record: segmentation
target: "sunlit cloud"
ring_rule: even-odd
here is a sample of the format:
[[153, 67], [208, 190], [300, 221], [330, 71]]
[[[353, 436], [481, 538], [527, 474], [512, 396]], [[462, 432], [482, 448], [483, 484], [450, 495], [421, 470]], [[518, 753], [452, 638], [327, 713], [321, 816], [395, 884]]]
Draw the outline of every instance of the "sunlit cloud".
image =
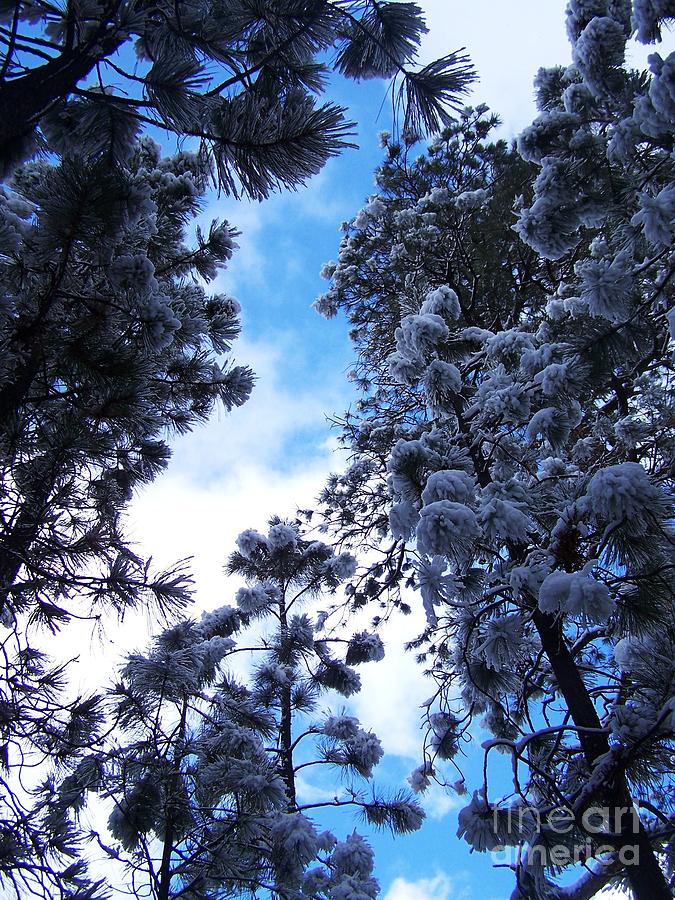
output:
[[[471, 4], [460, 0], [417, 0], [424, 11], [429, 33], [423, 37], [421, 59], [428, 62], [465, 46], [477, 71], [479, 78], [468, 101], [472, 104], [485, 103], [502, 119], [501, 137], [513, 138], [537, 116], [534, 98], [533, 82], [539, 68], [571, 65], [571, 49], [565, 26], [567, 0], [520, 0], [516, 3], [500, 3], [493, 0], [472, 0]], [[647, 57], [654, 52], [654, 47], [632, 42], [627, 46], [627, 59], [630, 64], [643, 68], [647, 66]], [[664, 58], [675, 46], [675, 34], [666, 32], [662, 45], [656, 48]]]
[[426, 812], [428, 817], [436, 821], [441, 821], [450, 813], [462, 808], [466, 805], [466, 800], [450, 792], [449, 789], [435, 783], [432, 783], [423, 796], [419, 798]]
[[[216, 290], [226, 290], [235, 295], [246, 295], [253, 291], [259, 292], [262, 298], [279, 285], [279, 272], [282, 267], [285, 278], [300, 274], [318, 231], [333, 235], [336, 251], [339, 240], [338, 226], [343, 220], [352, 218], [363, 199], [362, 193], [352, 184], [345, 184], [345, 170], [360, 165], [353, 150], [351, 156], [331, 161], [298, 191], [275, 194], [263, 202], [225, 197], [214, 197], [200, 216], [201, 227], [205, 230], [212, 219], [226, 220], [240, 233], [236, 240], [238, 248], [228, 266], [213, 283]], [[311, 274], [315, 276], [324, 260], [320, 260]], [[308, 306], [313, 298], [308, 296]]]
[[162, 566], [187, 556], [194, 558], [192, 563], [200, 605], [212, 606], [226, 601], [223, 565], [239, 533], [249, 527], [264, 529], [270, 516], [294, 517], [297, 508], [311, 507], [329, 472], [342, 466], [342, 458], [335, 453], [325, 419], [326, 405], [344, 403], [338, 372], [333, 384], [309, 384], [303, 389], [292, 385], [283, 370], [283, 360], [288, 358], [288, 337], [281, 333], [275, 345], [242, 341], [237, 348], [239, 358], [253, 367], [259, 379], [248, 403], [229, 414], [215, 415], [208, 424], [175, 441], [169, 469], [135, 499], [129, 518], [129, 534]]

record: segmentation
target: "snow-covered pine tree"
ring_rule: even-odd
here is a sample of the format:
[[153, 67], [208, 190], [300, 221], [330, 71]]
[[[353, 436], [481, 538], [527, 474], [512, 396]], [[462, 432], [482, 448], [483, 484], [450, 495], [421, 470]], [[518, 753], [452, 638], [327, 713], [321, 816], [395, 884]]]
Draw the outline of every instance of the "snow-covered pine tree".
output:
[[[463, 739], [477, 740], [478, 725], [492, 735], [484, 745], [485, 779], [460, 815], [460, 834], [477, 851], [510, 844], [517, 885], [513, 898], [591, 897], [608, 884], [625, 885], [638, 900], [670, 897], [675, 884], [672, 758], [675, 729], [675, 638], [672, 517], [673, 237], [675, 210], [672, 157], [675, 56], [650, 58], [651, 73], [632, 72], [623, 66], [625, 42], [635, 28], [641, 41], [653, 41], [673, 13], [672, 4], [570, 2], [567, 9], [574, 62], [567, 68], [539, 71], [536, 84], [541, 115], [517, 143], [525, 162], [540, 168], [533, 185], [520, 183], [525, 164], [486, 142], [488, 127], [469, 112], [412, 162], [405, 148], [385, 138], [388, 159], [377, 174], [378, 192], [347, 228], [338, 262], [325, 270], [333, 286], [316, 304], [323, 313], [348, 312], [359, 354], [355, 377], [364, 396], [341, 424], [354, 461], [343, 476], [333, 476], [322, 497], [324, 515], [348, 545], [379, 537], [383, 558], [352, 581], [352, 603], [400, 598], [404, 587], [418, 588], [429, 628], [415, 643], [437, 683], [436, 701], [428, 710], [424, 759], [410, 780], [420, 790], [450, 766], [460, 768]], [[511, 762], [511, 785], [489, 778], [497, 751]], [[555, 885], [555, 876], [568, 867], [578, 880], [564, 888]], [[501, 155], [502, 169], [486, 162]]]
[[236, 235], [227, 223], [215, 223], [190, 246], [185, 223], [198, 211], [210, 177], [200, 156], [184, 152], [162, 160], [155, 142], [146, 137], [130, 148], [125, 163], [112, 167], [101, 161], [34, 162], [18, 170], [0, 194], [0, 277], [3, 289], [0, 319], [0, 460], [1, 472], [0, 599], [2, 658], [0, 669], [2, 760], [8, 774], [2, 783], [3, 852], [0, 856], [1, 874], [21, 882], [24, 872], [17, 860], [39, 858], [48, 848], [14, 788], [25, 764], [33, 768], [43, 756], [62, 759], [95, 739], [101, 713], [92, 699], [58, 699], [66, 676], [34, 648], [37, 627], [57, 632], [73, 616], [99, 620], [106, 609], [122, 613], [143, 603], [162, 615], [183, 608], [189, 599], [189, 578], [181, 566], [159, 574], [133, 552], [123, 533], [121, 516], [134, 488], [153, 479], [169, 462], [168, 438], [205, 419], [218, 401], [229, 409], [245, 401], [253, 385], [250, 369], [232, 365], [227, 355], [239, 332], [238, 303], [228, 296], [208, 293], [204, 286], [232, 256]]
[[[209, 176], [199, 156], [184, 152], [162, 160], [155, 142], [146, 138], [133, 147], [123, 168], [68, 160], [56, 166], [42, 162], [26, 165], [0, 195], [1, 234], [0, 269], [4, 291], [0, 338], [2, 346], [0, 385], [3, 532], [0, 558], [1, 608], [5, 626], [11, 626], [18, 612], [29, 611], [34, 619], [50, 626], [67, 620], [69, 597], [87, 598], [95, 612], [106, 605], [122, 609], [139, 601], [134, 591], [150, 587], [148, 573], [126, 548], [119, 530], [120, 512], [136, 486], [149, 481], [169, 462], [168, 437], [204, 421], [219, 400], [228, 409], [240, 405], [250, 393], [253, 374], [246, 368], [232, 366], [226, 355], [239, 332], [239, 305], [230, 296], [209, 294], [203, 287], [232, 256], [236, 234], [227, 223], [213, 223], [207, 236], [198, 231], [194, 247], [186, 243], [185, 223], [199, 210]], [[180, 582], [171, 579], [153, 586], [159, 602], [181, 600]], [[106, 572], [97, 578], [96, 563]]]
[[378, 0], [192, 0], [178, 5], [171, 0], [93, 0], [60, 6], [36, 0], [5, 0], [0, 5], [0, 173], [41, 150], [86, 154], [115, 153], [117, 147], [151, 124], [180, 136], [194, 138], [209, 157], [222, 189], [261, 199], [277, 187], [296, 188], [348, 145], [352, 125], [344, 119], [345, 110], [331, 102], [317, 105], [316, 98], [326, 93], [328, 74], [333, 70], [349, 78], [393, 78], [392, 89], [407, 125], [433, 130], [447, 118], [447, 106], [465, 91], [475, 75], [467, 59], [460, 50], [417, 70], [413, 68], [421, 36], [426, 30], [421, 10], [415, 3]]
[[[310, 816], [321, 807], [356, 807], [368, 821], [400, 833], [417, 829], [425, 815], [412, 796], [404, 793], [388, 798], [364, 789], [383, 753], [379, 740], [352, 716], [325, 708], [328, 689], [347, 698], [360, 689], [360, 679], [353, 666], [382, 658], [384, 649], [378, 636], [363, 631], [345, 639], [326, 632], [302, 605], [324, 592], [333, 593], [355, 570], [355, 560], [347, 553], [336, 554], [328, 544], [303, 537], [297, 524], [273, 519], [266, 536], [250, 529], [241, 534], [227, 570], [244, 575], [247, 585], [236, 592], [236, 607], [226, 606], [204, 614], [200, 621], [184, 621], [162, 632], [147, 652], [130, 654], [107, 701], [116, 731], [92, 753], [84, 753], [67, 778], [46, 784], [41, 799], [44, 822], [86, 834], [84, 807], [94, 793], [111, 809], [107, 831], [90, 832], [90, 857], [103, 856], [109, 886], [165, 900], [172, 897], [207, 898], [259, 896], [256, 891], [286, 900], [305, 897], [317, 900], [368, 900], [379, 893], [370, 846], [356, 833], [340, 842], [329, 831], [318, 831]], [[304, 803], [297, 776], [317, 766], [341, 772], [333, 800]], [[240, 654], [248, 658], [249, 677], [235, 664]]]

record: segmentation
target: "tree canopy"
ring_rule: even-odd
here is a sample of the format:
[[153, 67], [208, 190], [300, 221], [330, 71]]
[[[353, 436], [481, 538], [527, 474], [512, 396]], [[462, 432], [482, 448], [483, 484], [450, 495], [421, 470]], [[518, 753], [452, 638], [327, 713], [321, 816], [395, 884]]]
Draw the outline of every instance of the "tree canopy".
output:
[[[379, 599], [383, 616], [390, 601], [406, 610], [418, 591], [429, 627], [413, 644], [438, 687], [429, 711], [422, 763], [410, 780], [422, 792], [433, 777], [446, 784], [461, 775], [462, 750], [486, 730], [484, 778], [459, 816], [459, 835], [479, 852], [511, 845], [517, 898], [590, 897], [608, 883], [626, 883], [637, 898], [670, 897], [673, 884], [673, 669], [672, 400], [673, 275], [672, 96], [674, 57], [650, 57], [651, 73], [632, 72], [621, 64], [632, 27], [630, 4], [568, 4], [573, 65], [538, 72], [536, 87], [541, 114], [518, 140], [518, 154], [488, 140], [492, 121], [483, 109], [467, 111], [423, 153], [384, 134], [385, 162], [376, 174], [377, 191], [347, 228], [338, 260], [325, 268], [332, 285], [316, 306], [327, 315], [345, 310], [358, 355], [353, 377], [362, 397], [339, 424], [353, 460], [344, 474], [333, 476], [320, 499], [324, 520], [348, 547], [369, 545], [379, 558], [359, 572], [349, 588], [354, 608]], [[643, 40], [653, 40], [667, 12], [635, 3], [633, 22]], [[505, 754], [513, 773], [508, 790], [492, 772], [494, 754]], [[575, 887], [558, 888], [555, 874], [577, 863]]]
[[36, 828], [19, 782], [33, 768], [58, 758], [63, 764], [93, 742], [101, 719], [97, 705], [68, 691], [64, 653], [55, 665], [45, 655], [44, 631], [56, 634], [75, 617], [102, 624], [108, 611], [122, 617], [129, 609], [147, 606], [161, 621], [184, 608], [190, 599], [191, 578], [182, 564], [160, 573], [134, 551], [124, 533], [123, 512], [134, 491], [163, 471], [170, 457], [168, 439], [204, 420], [219, 401], [228, 409], [240, 405], [249, 394], [254, 380], [249, 368], [233, 365], [227, 354], [239, 331], [239, 304], [225, 294], [209, 294], [205, 287], [236, 248], [235, 233], [227, 223], [215, 224], [191, 246], [186, 242], [185, 223], [198, 210], [209, 179], [200, 157], [189, 152], [162, 159], [154, 141], [143, 137], [124, 166], [112, 168], [99, 161], [31, 162], [16, 172], [11, 185], [0, 194], [0, 269], [3, 287], [0, 452], [2, 471], [0, 566], [2, 634], [2, 760], [9, 779], [3, 783], [4, 836], [12, 849], [0, 857], [1, 873], [38, 869], [52, 839]]
[[458, 51], [415, 71], [412, 67], [425, 26], [417, 4], [374, 0], [194, 0], [183, 2], [116, 0], [59, 5], [43, 0], [18, 0], [0, 5], [0, 159], [5, 172], [39, 150], [123, 158], [142, 128], [156, 125], [180, 137], [195, 138], [224, 190], [261, 199], [277, 188], [297, 188], [347, 145], [351, 129], [344, 110], [331, 101], [318, 105], [316, 99], [325, 93], [330, 69], [350, 78], [395, 78], [391, 89], [406, 126], [433, 130], [447, 119], [448, 110], [475, 77], [467, 57]]
[[[51, 760], [65, 766], [93, 744], [100, 725], [100, 706], [68, 691], [67, 665], [49, 663], [36, 636], [41, 629], [56, 633], [75, 617], [102, 623], [104, 614], [148, 605], [162, 621], [181, 611], [190, 600], [191, 579], [184, 564], [160, 573], [138, 556], [124, 535], [123, 513], [136, 488], [154, 479], [168, 465], [170, 438], [205, 420], [219, 401], [228, 411], [246, 401], [254, 381], [249, 367], [234, 364], [229, 354], [240, 327], [238, 302], [207, 287], [236, 249], [236, 232], [226, 221], [189, 236], [210, 184], [262, 200], [273, 189], [297, 187], [346, 145], [351, 126], [335, 103], [318, 104], [331, 68], [353, 78], [396, 76], [405, 122], [435, 127], [474, 76], [461, 52], [416, 73], [410, 70], [425, 25], [415, 4], [367, 2], [130, 2], [58, 4], [20, 0], [0, 5], [0, 156], [4, 181], [0, 194], [0, 463], [2, 474], [0, 557], [0, 612], [2, 624], [2, 767], [3, 840], [8, 848], [0, 857], [3, 877], [33, 880], [50, 896], [56, 890], [85, 898], [79, 863], [52, 873], [48, 854], [68, 854], [68, 827], [35, 819], [21, 779]], [[165, 158], [154, 140], [158, 128], [169, 132], [184, 149]]]

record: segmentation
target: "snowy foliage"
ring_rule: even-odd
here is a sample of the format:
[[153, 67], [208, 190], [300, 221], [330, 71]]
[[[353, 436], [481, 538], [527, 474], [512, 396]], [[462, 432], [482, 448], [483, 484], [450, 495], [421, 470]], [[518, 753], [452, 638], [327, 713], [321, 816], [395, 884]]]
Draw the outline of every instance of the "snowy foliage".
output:
[[492, 807], [486, 803], [484, 795], [474, 792], [471, 802], [460, 811], [458, 818], [459, 827], [457, 833], [458, 837], [462, 837], [475, 850], [480, 852], [491, 851], [503, 845], [501, 840], [494, 827], [494, 816]]
[[519, 662], [523, 652], [524, 621], [522, 615], [515, 613], [509, 615], [488, 619], [481, 633], [481, 641], [476, 645], [475, 652], [483, 658], [488, 667], [497, 671], [515, 670]]
[[449, 600], [458, 587], [454, 574], [446, 574], [448, 567], [448, 561], [444, 555], [437, 555], [430, 560], [422, 556], [419, 562], [414, 563], [417, 584], [419, 588], [428, 622], [432, 628], [437, 624], [437, 618], [434, 606]]
[[346, 658], [348, 664], [360, 663], [372, 661], [379, 661], [384, 658], [385, 653], [385, 649], [381, 639], [378, 635], [364, 631], [353, 636], [349, 641]]
[[[526, 513], [529, 507], [526, 499], [517, 499], [510, 497], [500, 482], [494, 482], [485, 487], [482, 492], [479, 519], [485, 535], [492, 541], [501, 539], [520, 544], [527, 543], [529, 530], [532, 526], [531, 522]], [[516, 486], [525, 494], [520, 484], [516, 482]]]
[[[198, 155], [184, 152], [162, 160], [158, 146], [147, 138], [135, 145], [124, 167], [64, 160], [59, 166], [39, 161], [16, 171], [13, 179], [0, 192], [0, 218], [16, 237], [12, 253], [1, 257], [5, 310], [0, 329], [3, 358], [0, 370], [0, 402], [3, 412], [3, 516], [7, 522], [43, 505], [63, 523], [56, 534], [48, 521], [24, 522], [14, 539], [6, 534], [5, 543], [16, 541], [13, 565], [3, 555], [3, 583], [14, 584], [12, 595], [2, 601], [16, 610], [29, 607], [35, 598], [34, 565], [40, 565], [42, 590], [60, 592], [59, 606], [68, 608], [69, 589], [61, 574], [64, 545], [73, 546], [78, 565], [92, 572], [102, 564], [108, 577], [76, 588], [95, 604], [107, 602], [119, 608], [134, 601], [134, 590], [123, 591], [124, 576], [142, 585], [142, 571], [130, 550], [120, 551], [119, 512], [137, 487], [154, 479], [169, 461], [168, 438], [204, 420], [219, 401], [229, 410], [246, 401], [253, 384], [252, 372], [223, 359], [239, 332], [239, 304], [225, 295], [209, 294], [202, 285], [226, 265], [235, 247], [233, 231], [227, 223], [217, 224], [192, 247], [186, 243], [185, 222], [199, 210], [210, 173]], [[31, 540], [39, 546], [38, 559], [31, 559]], [[22, 530], [33, 539], [17, 540]], [[47, 465], [49, 447], [55, 448]]]
[[431, 784], [431, 777], [433, 774], [433, 767], [428, 763], [424, 763], [415, 769], [407, 779], [412, 789], [416, 793], [424, 793]]
[[588, 498], [590, 511], [593, 517], [612, 526], [626, 525], [637, 534], [645, 534], [654, 517], [664, 513], [667, 507], [659, 490], [652, 484], [646, 471], [642, 465], [636, 462], [625, 462], [606, 467], [594, 474], [589, 483], [586, 494]]
[[464, 561], [470, 554], [474, 543], [479, 533], [476, 517], [472, 510], [463, 504], [444, 500], [424, 504], [420, 514], [420, 521], [416, 530], [417, 545], [422, 553], [433, 555], [455, 556]]
[[[1, 460], [0, 619], [3, 623], [3, 684], [22, 686], [16, 697], [12, 687], [5, 698], [16, 710], [3, 731], [9, 769], [16, 774], [52, 753], [68, 765], [69, 756], [96, 742], [101, 720], [100, 702], [88, 695], [75, 700], [59, 697], [67, 675], [34, 648], [40, 627], [56, 632], [76, 616], [101, 626], [107, 609], [120, 616], [128, 609], [145, 607], [165, 621], [189, 603], [192, 582], [183, 562], [162, 573], [137, 555], [124, 536], [124, 512], [131, 498], [165, 469], [170, 459], [169, 440], [203, 422], [220, 403], [228, 411], [246, 402], [254, 382], [249, 368], [233, 365], [230, 352], [240, 330], [238, 302], [207, 287], [234, 254], [237, 233], [225, 221], [189, 238], [187, 222], [200, 211], [211, 173], [201, 154], [185, 151], [162, 159], [158, 146], [148, 137], [130, 142], [123, 160], [45, 157], [16, 169], [0, 189], [0, 265], [3, 298], [0, 319], [0, 456]], [[25, 863], [26, 885], [59, 896], [59, 878], [78, 854], [76, 838], [54, 812], [52, 819], [29, 814], [32, 800], [6, 786], [2, 790], [2, 807], [15, 809], [16, 851], [0, 861], [0, 873]], [[178, 679], [201, 682], [227, 651], [226, 634], [203, 634]], [[53, 827], [62, 856], [59, 863], [47, 859]], [[149, 663], [148, 679], [154, 685], [158, 674]], [[75, 871], [85, 891], [85, 874]]]
[[317, 831], [307, 816], [297, 813], [283, 813], [275, 817], [270, 829], [270, 837], [272, 845], [272, 858], [275, 870], [277, 884], [295, 888], [299, 887], [303, 872], [307, 865], [314, 860], [319, 848]]
[[269, 605], [269, 598], [267, 593], [262, 585], [256, 585], [252, 587], [246, 587], [240, 588], [235, 596], [235, 602], [242, 613], [251, 614], [262, 611]]
[[637, 30], [638, 40], [644, 43], [648, 43], [661, 40], [661, 27], [675, 19], [675, 13], [669, 0], [633, 0], [632, 26]]
[[[440, 411], [450, 406], [452, 402], [452, 396], [461, 393], [462, 384], [461, 373], [455, 365], [436, 358], [427, 367], [424, 376], [424, 386], [431, 405]], [[390, 371], [395, 377], [395, 371], [390, 367]]]
[[425, 315], [436, 315], [453, 319], [458, 319], [460, 316], [460, 308], [458, 299], [456, 294], [451, 288], [446, 285], [441, 285], [440, 287], [428, 293], [420, 308], [420, 314]]
[[562, 613], [579, 620], [584, 624], [602, 624], [608, 621], [614, 610], [614, 605], [611, 600], [608, 589], [605, 585], [583, 574], [554, 571], [545, 578], [539, 591], [538, 605], [542, 611], [553, 614]]
[[588, 259], [576, 266], [576, 274], [581, 278], [581, 299], [587, 303], [592, 315], [603, 316], [611, 321], [621, 322], [630, 314], [630, 301], [633, 290], [630, 259], [628, 252], [620, 252], [612, 259]]
[[459, 746], [460, 721], [451, 711], [433, 713], [429, 716], [430, 734], [430, 747], [433, 754], [441, 760], [451, 759], [457, 754]]
[[[207, 288], [236, 250], [236, 231], [226, 222], [190, 226], [214, 182], [225, 193], [262, 199], [275, 190], [300, 186], [347, 146], [352, 127], [340, 106], [323, 100], [330, 69], [349, 77], [398, 78], [401, 124], [418, 132], [438, 128], [475, 76], [467, 57], [458, 52], [415, 72], [415, 60], [424, 24], [418, 6], [391, 2], [278, 4], [277, 0], [107, 5], [87, 0], [70, 6], [0, 3], [0, 82], [0, 469], [2, 473], [0, 559], [3, 698], [13, 710], [2, 726], [3, 767], [11, 773], [0, 792], [7, 837], [0, 860], [1, 887], [17, 894], [87, 898], [104, 895], [104, 888], [88, 882], [76, 833], [48, 782], [33, 800], [21, 787], [21, 774], [50, 757], [66, 768], [84, 748], [97, 743], [102, 716], [99, 698], [62, 696], [67, 674], [34, 648], [34, 628], [56, 632], [76, 616], [105, 629], [104, 612], [147, 606], [164, 624], [189, 602], [191, 579], [183, 562], [159, 573], [133, 551], [123, 533], [125, 505], [167, 466], [170, 440], [208, 418], [219, 402], [229, 411], [245, 402], [254, 386], [250, 369], [233, 364], [229, 353], [240, 329], [238, 302]], [[193, 627], [194, 648], [179, 650], [171, 687], [202, 684], [219, 665], [231, 635], [243, 616], [262, 616], [275, 597], [266, 591], [239, 596], [241, 609]], [[145, 823], [158, 789], [146, 772], [116, 812], [121, 833], [137, 813]], [[325, 575], [330, 590], [353, 572], [351, 557], [342, 554]], [[283, 525], [269, 536], [273, 546], [292, 556], [292, 532]], [[170, 145], [190, 147], [167, 158], [145, 130], [170, 136]], [[157, 685], [156, 649], [137, 665]], [[216, 890], [198, 879], [200, 897]], [[308, 645], [305, 626], [293, 634]], [[254, 560], [260, 548], [248, 541]]]
[[[371, 848], [360, 835], [353, 833], [344, 841], [336, 844], [328, 860], [323, 884], [319, 882], [317, 894], [322, 890], [330, 900], [369, 900], [379, 895], [379, 884], [373, 876], [374, 857]], [[315, 887], [306, 881], [304, 886], [308, 896], [314, 896]]]
[[645, 237], [649, 243], [656, 247], [660, 246], [667, 248], [672, 245], [675, 232], [675, 186], [667, 185], [654, 196], [644, 193], [639, 194], [639, 209], [632, 217], [630, 221], [631, 225], [643, 228]]
[[[672, 415], [673, 229], [673, 162], [675, 57], [650, 56], [650, 72], [633, 73], [624, 66], [626, 41], [636, 27], [640, 40], [654, 40], [673, 17], [672, 5], [621, 0], [569, 0], [566, 19], [574, 57], [571, 66], [539, 70], [535, 84], [540, 114], [518, 141], [519, 156], [488, 137], [493, 122], [484, 109], [466, 110], [418, 156], [386, 137], [385, 161], [376, 173], [380, 205], [371, 200], [367, 231], [354, 222], [344, 236], [326, 297], [333, 314], [343, 310], [351, 323], [360, 400], [342, 421], [344, 445], [363, 463], [359, 479], [332, 477], [320, 499], [326, 527], [334, 529], [346, 547], [379, 546], [379, 558], [353, 577], [349, 596], [355, 609], [374, 601], [404, 610], [418, 601], [426, 613], [426, 631], [409, 643], [437, 683], [425, 710], [426, 740], [410, 785], [421, 792], [433, 778], [445, 784], [444, 767], [460, 767], [459, 747], [474, 741], [478, 724], [492, 735], [483, 745], [485, 779], [460, 815], [460, 834], [477, 851], [520, 842], [517, 897], [587, 896], [609, 882], [625, 883], [640, 900], [669, 896], [673, 888], [672, 781], [668, 759], [673, 751], [673, 543], [672, 465], [675, 443]], [[596, 883], [587, 875], [565, 890], [553, 884], [560, 868], [532, 865], [539, 841], [548, 840], [550, 810], [563, 806], [577, 823], [569, 840], [602, 844], [579, 824], [584, 811], [595, 804], [617, 809], [634, 801], [641, 806], [641, 866], [618, 866]], [[509, 756], [514, 776], [509, 795], [495, 805], [488, 799], [494, 753]], [[541, 821], [510, 833], [504, 824], [513, 804], [532, 808]]]
[[469, 474], [461, 470], [440, 470], [429, 475], [422, 496], [422, 502], [426, 505], [439, 500], [448, 500], [467, 505], [474, 501], [475, 487], [474, 481]]
[[[200, 622], [182, 621], [159, 634], [148, 651], [130, 655], [106, 701], [118, 726], [101, 740], [94, 755], [83, 755], [71, 773], [55, 782], [51, 804], [60, 804], [64, 823], [77, 835], [80, 811], [99, 797], [113, 801], [105, 835], [99, 834], [99, 846], [108, 858], [111, 883], [121, 890], [146, 884], [154, 898], [182, 895], [197, 881], [204, 886], [203, 897], [247, 896], [256, 890], [271, 890], [280, 896], [374, 898], [380, 893], [373, 872], [373, 853], [366, 841], [355, 833], [341, 843], [329, 832], [319, 833], [309, 813], [318, 805], [354, 807], [368, 820], [400, 832], [418, 829], [425, 814], [409, 793], [387, 798], [371, 786], [366, 793], [359, 784], [370, 779], [384, 752], [378, 737], [348, 714], [326, 714], [320, 699], [326, 689], [359, 690], [358, 677], [350, 666], [383, 658], [380, 636], [361, 631], [347, 641], [346, 664], [332, 651], [346, 642], [336, 634], [322, 635], [309, 616], [296, 608], [307, 598], [336, 588], [335, 574], [325, 564], [340, 557], [324, 542], [306, 540], [297, 523], [273, 519], [266, 535], [249, 530], [240, 535], [227, 570], [245, 575], [248, 585], [236, 591], [237, 609], [227, 606], [204, 614]], [[304, 804], [297, 772], [316, 766], [317, 776], [328, 765], [342, 776], [333, 801]], [[241, 648], [254, 653], [255, 665], [247, 684], [236, 679], [235, 661]], [[252, 613], [259, 617], [255, 630], [249, 626]]]
[[325, 564], [326, 571], [330, 572], [337, 580], [341, 582], [351, 577], [356, 570], [356, 559], [351, 553], [344, 552], [336, 555], [327, 560]]
[[321, 727], [322, 732], [330, 737], [343, 741], [354, 738], [357, 734], [359, 729], [359, 724], [356, 718], [349, 716], [342, 715], [340, 716], [329, 716]]
[[239, 535], [236, 541], [239, 552], [244, 556], [249, 559], [255, 556], [257, 550], [262, 552], [268, 548], [267, 539], [254, 529], [247, 529]]

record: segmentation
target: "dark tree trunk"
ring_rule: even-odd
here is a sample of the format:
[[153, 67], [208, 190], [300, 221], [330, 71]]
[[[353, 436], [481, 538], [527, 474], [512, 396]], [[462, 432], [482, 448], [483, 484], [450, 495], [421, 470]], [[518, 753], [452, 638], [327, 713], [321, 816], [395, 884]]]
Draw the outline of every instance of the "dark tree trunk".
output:
[[295, 777], [292, 750], [292, 721], [291, 688], [284, 686], [282, 690], [281, 713], [280, 729], [282, 760], [282, 773], [286, 787], [290, 810], [295, 812], [296, 804]]
[[[551, 615], [535, 609], [534, 620], [543, 647], [575, 725], [582, 729], [597, 729], [598, 731], [579, 731], [579, 739], [588, 767], [592, 769], [596, 759], [610, 750], [607, 734], [599, 733], [601, 726], [597, 713], [577, 665], [565, 641], [560, 621]], [[618, 853], [624, 848], [637, 847], [637, 865], [626, 865], [624, 872], [636, 900], [672, 900], [672, 895], [648, 836], [637, 815], [631, 815], [623, 834], [610, 840], [603, 837], [603, 841], [614, 846]], [[632, 809], [633, 802], [623, 771], [618, 771], [611, 782], [603, 786], [602, 803], [613, 809]]]
[[164, 811], [165, 823], [162, 858], [157, 879], [157, 900], [168, 900], [171, 896], [171, 882], [174, 875], [171, 863], [177, 837], [174, 823], [176, 811], [173, 802], [173, 797], [180, 790], [182, 777], [180, 770], [182, 748], [185, 735], [188, 706], [187, 697], [183, 702], [180, 720], [176, 736], [176, 744], [179, 749], [175, 750], [173, 760], [174, 772], [167, 788], [167, 796]]
[[[280, 733], [281, 773], [286, 787], [289, 811], [294, 812], [296, 808], [295, 774], [293, 762], [292, 713], [292, 698], [290, 685], [284, 685], [281, 690], [280, 707]], [[285, 604], [285, 593], [282, 592], [279, 609], [280, 627], [283, 635], [287, 630], [287, 614]]]
[[39, 485], [29, 498], [25, 498], [12, 528], [0, 536], [0, 612], [4, 609], [5, 603], [23, 565], [27, 562], [31, 548], [38, 534], [52, 486], [51, 482]]

